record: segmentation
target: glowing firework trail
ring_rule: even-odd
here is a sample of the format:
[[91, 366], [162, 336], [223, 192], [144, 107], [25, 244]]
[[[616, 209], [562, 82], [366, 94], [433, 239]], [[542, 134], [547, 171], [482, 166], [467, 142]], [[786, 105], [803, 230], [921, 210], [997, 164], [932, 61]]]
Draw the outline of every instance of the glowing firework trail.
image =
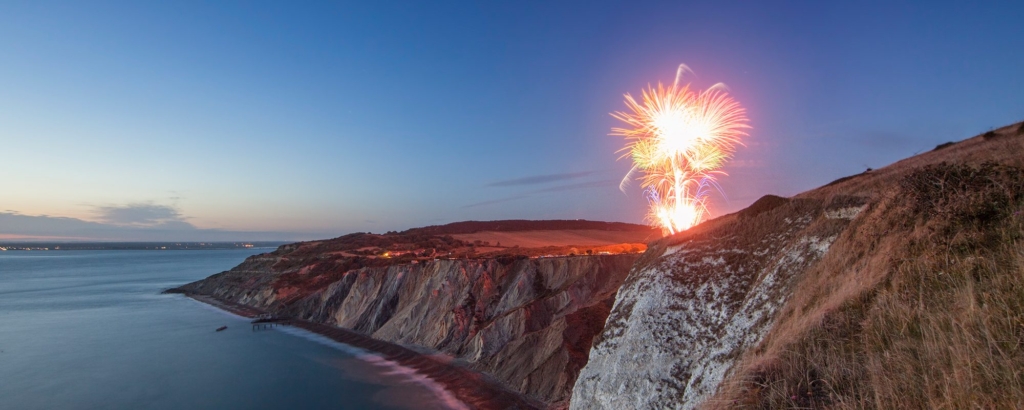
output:
[[692, 90], [689, 84], [680, 86], [680, 79], [688, 67], [680, 65], [674, 82], [670, 88], [659, 83], [657, 87], [648, 86], [639, 102], [629, 94], [625, 94], [625, 103], [631, 112], [616, 112], [611, 115], [624, 122], [629, 128], [612, 128], [612, 134], [626, 137], [627, 145], [620, 151], [627, 151], [622, 157], [631, 157], [633, 166], [620, 185], [623, 191], [634, 173], [641, 173], [641, 185], [650, 202], [649, 221], [671, 234], [687, 229], [701, 222], [707, 214], [707, 197], [710, 187], [716, 186], [715, 177], [724, 174], [720, 169], [746, 134], [743, 130], [749, 128], [744, 109], [724, 91], [724, 84], [719, 83], [703, 91]]

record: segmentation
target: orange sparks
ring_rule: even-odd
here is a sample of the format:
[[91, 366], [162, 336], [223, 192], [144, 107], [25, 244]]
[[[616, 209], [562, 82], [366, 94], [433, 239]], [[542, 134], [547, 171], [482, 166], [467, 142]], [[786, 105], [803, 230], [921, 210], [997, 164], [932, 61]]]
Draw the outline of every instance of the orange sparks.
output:
[[623, 190], [634, 173], [643, 173], [638, 179], [651, 204], [647, 218], [650, 223], [671, 234], [688, 229], [704, 220], [708, 213], [707, 196], [710, 187], [715, 185], [715, 176], [726, 174], [719, 170], [731, 156], [737, 143], [742, 145], [741, 138], [748, 135], [743, 130], [750, 128], [743, 108], [724, 91], [725, 86], [719, 83], [703, 91], [692, 90], [689, 84], [680, 86], [680, 80], [687, 67], [680, 65], [674, 82], [670, 88], [659, 84], [642, 91], [641, 103], [626, 93], [625, 102], [631, 112], [616, 112], [611, 115], [629, 126], [612, 128], [612, 135], [624, 136], [628, 143], [620, 152], [625, 151], [624, 157], [632, 157], [633, 166], [620, 185]]

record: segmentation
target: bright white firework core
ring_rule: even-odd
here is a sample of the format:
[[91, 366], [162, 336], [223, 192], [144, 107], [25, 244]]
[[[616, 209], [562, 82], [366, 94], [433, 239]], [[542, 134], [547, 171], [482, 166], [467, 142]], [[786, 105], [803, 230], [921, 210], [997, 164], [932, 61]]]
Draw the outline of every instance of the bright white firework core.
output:
[[667, 155], [679, 155], [690, 150], [701, 141], [708, 132], [708, 127], [700, 123], [686, 110], [672, 110], [659, 112], [652, 122], [656, 134], [663, 153]]
[[724, 92], [720, 84], [699, 92], [690, 89], [689, 85], [679, 86], [680, 76], [689, 69], [682, 64], [677, 72], [676, 80], [670, 88], [660, 85], [643, 90], [641, 103], [626, 93], [625, 102], [632, 112], [618, 112], [611, 114], [629, 126], [612, 129], [612, 134], [625, 137], [628, 142], [623, 156], [632, 158], [634, 165], [619, 187], [623, 190], [633, 173], [642, 173], [641, 184], [650, 202], [647, 220], [670, 234], [682, 231], [702, 222], [708, 213], [707, 196], [709, 187], [716, 186], [714, 177], [726, 174], [719, 169], [729, 158], [742, 137], [748, 135], [742, 130], [749, 128], [744, 109]]

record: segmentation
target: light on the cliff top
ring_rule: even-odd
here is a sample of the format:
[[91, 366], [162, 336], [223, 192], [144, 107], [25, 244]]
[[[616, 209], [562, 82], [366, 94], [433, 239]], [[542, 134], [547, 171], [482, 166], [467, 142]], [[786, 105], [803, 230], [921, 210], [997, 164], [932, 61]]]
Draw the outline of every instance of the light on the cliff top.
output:
[[749, 128], [744, 109], [724, 91], [724, 85], [719, 83], [703, 91], [693, 91], [688, 84], [680, 85], [681, 76], [689, 69], [684, 65], [680, 65], [674, 82], [670, 88], [659, 84], [642, 91], [642, 102], [637, 102], [629, 93], [625, 94], [625, 103], [631, 112], [616, 112], [611, 115], [629, 126], [612, 128], [612, 134], [627, 138], [624, 157], [632, 157], [633, 166], [620, 185], [620, 189], [624, 189], [633, 174], [640, 173], [641, 186], [650, 202], [648, 221], [670, 234], [685, 230], [701, 222], [707, 214], [707, 194], [717, 175], [725, 175], [720, 169], [746, 134], [743, 130]]

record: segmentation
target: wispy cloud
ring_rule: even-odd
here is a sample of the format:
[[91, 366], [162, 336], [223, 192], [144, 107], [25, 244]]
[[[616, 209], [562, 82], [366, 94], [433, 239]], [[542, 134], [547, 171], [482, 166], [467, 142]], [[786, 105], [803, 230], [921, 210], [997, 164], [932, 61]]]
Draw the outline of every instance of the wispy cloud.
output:
[[174, 226], [181, 229], [194, 228], [191, 224], [185, 221], [183, 215], [174, 207], [149, 203], [137, 203], [119, 206], [101, 206], [94, 209], [98, 220], [107, 224], [141, 227]]
[[519, 195], [508, 197], [491, 200], [475, 203], [463, 206], [462, 208], [471, 208], [483, 206], [512, 201], [525, 198], [533, 196], [529, 194], [525, 194], [523, 195]]
[[602, 180], [598, 181], [593, 181], [570, 184], [555, 186], [534, 191], [535, 193], [556, 192], [561, 192], [565, 191], [592, 188], [613, 186], [617, 186], [619, 182], [612, 180]]
[[617, 186], [619, 182], [612, 180], [601, 180], [597, 181], [592, 181], [560, 185], [529, 191], [519, 195], [512, 196], [484, 201], [463, 206], [462, 208], [471, 208], [513, 201], [530, 197], [537, 194], [557, 192], [563, 192], [583, 189], [605, 187]]
[[233, 231], [217, 229], [206, 229], [198, 228], [185, 221], [186, 217], [173, 207], [147, 203], [118, 206], [104, 206], [94, 208], [97, 221], [88, 221], [75, 218], [40, 215], [26, 215], [12, 211], [0, 212], [0, 239], [41, 240], [143, 241], [234, 241], [238, 240], [263, 241], [314, 239], [313, 234], [293, 232]]
[[520, 178], [498, 181], [485, 185], [491, 187], [505, 187], [531, 185], [536, 185], [569, 180], [582, 178], [594, 174], [594, 171], [587, 171], [583, 172], [566, 173], [539, 175]]

